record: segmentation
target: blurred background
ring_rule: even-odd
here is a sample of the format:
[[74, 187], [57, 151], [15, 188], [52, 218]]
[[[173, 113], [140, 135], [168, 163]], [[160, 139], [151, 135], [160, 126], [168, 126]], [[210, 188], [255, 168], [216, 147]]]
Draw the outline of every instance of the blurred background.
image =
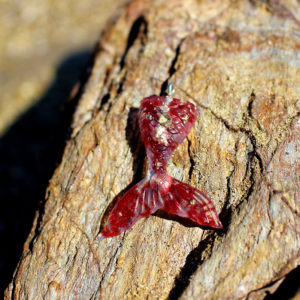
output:
[[11, 279], [15, 268], [22, 252], [22, 247], [31, 228], [35, 213], [41, 207], [47, 185], [62, 155], [74, 106], [65, 104], [73, 87], [85, 70], [87, 65], [91, 59], [91, 52], [103, 28], [110, 17], [118, 14], [127, 1], [123, 0], [72, 0], [68, 1], [54, 0], [0, 0], [0, 167], [0, 295], [4, 291]]

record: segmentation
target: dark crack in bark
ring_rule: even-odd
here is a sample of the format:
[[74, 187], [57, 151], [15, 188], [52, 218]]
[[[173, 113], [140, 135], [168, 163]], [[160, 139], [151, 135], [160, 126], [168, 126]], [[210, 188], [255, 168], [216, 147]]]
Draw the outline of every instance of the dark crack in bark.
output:
[[125, 72], [120, 81], [119, 84], [117, 91], [117, 94], [120, 95], [122, 93], [124, 84], [126, 80], [127, 74], [127, 72]]
[[296, 299], [297, 292], [299, 291], [299, 286], [300, 270], [300, 266], [299, 266], [293, 270], [284, 277], [280, 279], [283, 282], [276, 291], [272, 294], [266, 295], [268, 296], [264, 299], [266, 300], [270, 300], [291, 299]]
[[255, 100], [256, 96], [254, 92], [253, 90], [250, 96], [249, 101], [247, 108], [248, 113], [249, 117], [253, 118], [252, 112], [252, 108], [254, 100]]
[[182, 267], [181, 271], [175, 280], [172, 290], [171, 290], [167, 299], [170, 300], [175, 300], [179, 299], [189, 284], [192, 276], [196, 271], [203, 263], [203, 262], [209, 258], [212, 252], [212, 246], [217, 236], [216, 232], [211, 232], [205, 239], [200, 241], [199, 245], [189, 253], [186, 259], [185, 265]]
[[108, 92], [101, 98], [100, 103], [99, 110], [102, 110], [103, 106], [109, 101], [110, 97], [110, 92]]
[[231, 171], [230, 175], [226, 178], [227, 182], [226, 184], [227, 190], [223, 207], [219, 215], [221, 221], [223, 225], [223, 229], [221, 230], [221, 234], [224, 235], [225, 235], [228, 230], [230, 223], [233, 211], [230, 205], [231, 193], [231, 178], [234, 173], [235, 169], [235, 168]]
[[188, 146], [188, 153], [190, 161], [189, 177], [189, 181], [191, 181], [191, 178], [196, 164], [194, 158], [193, 159], [193, 154], [191, 150], [191, 141], [187, 136]]
[[178, 60], [178, 58], [180, 54], [180, 49], [182, 44], [185, 39], [186, 38], [184, 38], [180, 40], [176, 48], [175, 55], [172, 61], [168, 71], [168, 77], [163, 83], [161, 87], [161, 90], [160, 95], [164, 95], [167, 93], [165, 92], [168, 86], [170, 78], [175, 74], [176, 70], [175, 66]]
[[145, 41], [147, 36], [148, 30], [148, 24], [144, 16], [139, 16], [135, 21], [132, 26], [128, 37], [127, 44], [127, 45], [123, 54], [120, 61], [120, 72], [124, 67], [126, 62], [126, 58], [128, 53], [130, 49], [133, 45], [136, 40], [138, 39], [140, 34], [142, 34], [142, 45], [145, 45]]

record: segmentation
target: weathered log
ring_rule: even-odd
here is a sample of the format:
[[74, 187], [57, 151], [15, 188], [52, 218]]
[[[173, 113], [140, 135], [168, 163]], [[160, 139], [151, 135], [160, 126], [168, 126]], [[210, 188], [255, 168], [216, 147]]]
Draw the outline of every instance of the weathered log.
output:
[[[299, 146], [299, 124], [300, 51], [299, 22], [300, 4], [295, 1], [191, 1], [137, 0], [130, 3], [118, 19], [105, 30], [98, 45], [90, 75], [74, 115], [72, 136], [66, 146], [62, 160], [54, 174], [47, 190], [44, 209], [37, 215], [12, 281], [5, 293], [5, 299], [167, 299], [263, 299], [268, 292], [273, 292], [287, 274], [300, 263]], [[117, 237], [100, 241], [96, 240], [102, 218], [113, 199], [129, 185], [141, 179], [145, 172], [144, 152], [137, 129], [136, 112], [143, 97], [163, 92], [168, 81], [173, 81], [176, 89], [175, 96], [195, 103], [200, 109], [199, 118], [190, 135], [174, 154], [168, 168], [169, 174], [202, 189], [213, 199], [225, 228], [218, 232], [190, 226], [182, 220], [159, 213], [137, 222], [132, 229]]]

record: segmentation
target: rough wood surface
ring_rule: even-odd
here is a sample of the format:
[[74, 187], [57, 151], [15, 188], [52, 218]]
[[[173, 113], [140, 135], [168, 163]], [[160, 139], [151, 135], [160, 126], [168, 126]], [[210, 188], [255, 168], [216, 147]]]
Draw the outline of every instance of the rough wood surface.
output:
[[[300, 6], [298, 1], [197, 1], [165, 0], [149, 1], [136, 0], [130, 3], [124, 12], [104, 32], [99, 43], [89, 78], [85, 86], [74, 116], [72, 136], [66, 147], [62, 160], [48, 186], [44, 209], [37, 216], [12, 281], [5, 293], [5, 299], [165, 299], [263, 299], [267, 292], [275, 291], [285, 275], [300, 263], [299, 146], [300, 123], [299, 118], [300, 70]], [[200, 108], [199, 118], [190, 135], [174, 154], [169, 165], [169, 174], [200, 188], [213, 199], [225, 227], [223, 231], [217, 232], [189, 226], [181, 220], [158, 214], [139, 221], [132, 229], [118, 237], [101, 241], [96, 240], [102, 217], [112, 200], [130, 184], [141, 179], [145, 170], [144, 153], [137, 129], [136, 112], [142, 97], [161, 93], [167, 80], [173, 80], [176, 91], [176, 97], [192, 101]]]

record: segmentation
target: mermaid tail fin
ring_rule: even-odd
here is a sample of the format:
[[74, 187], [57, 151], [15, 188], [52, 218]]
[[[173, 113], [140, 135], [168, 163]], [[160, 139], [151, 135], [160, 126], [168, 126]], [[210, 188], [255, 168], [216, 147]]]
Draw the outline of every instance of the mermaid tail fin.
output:
[[130, 229], [140, 218], [145, 217], [161, 209], [172, 214], [191, 219], [200, 225], [209, 226], [215, 228], [223, 228], [213, 203], [204, 193], [189, 185], [173, 178], [166, 174], [156, 174], [149, 180], [144, 179], [129, 190], [116, 204], [110, 213], [105, 227], [98, 238], [101, 239], [116, 236], [126, 230]]
[[150, 181], [146, 181], [144, 178], [142, 181], [135, 185], [117, 202], [115, 206], [110, 213], [105, 227], [98, 238], [99, 239], [116, 236], [126, 230], [130, 229], [140, 218], [145, 217], [153, 213], [163, 206], [162, 199], [156, 189], [151, 188]]
[[169, 192], [165, 198], [163, 210], [172, 214], [177, 215], [181, 217], [188, 218], [199, 224], [199, 225], [212, 227], [218, 229], [223, 228], [222, 224], [219, 218], [214, 205], [212, 201], [208, 197], [205, 193], [187, 184], [173, 178], [172, 179], [172, 183], [170, 187]]

